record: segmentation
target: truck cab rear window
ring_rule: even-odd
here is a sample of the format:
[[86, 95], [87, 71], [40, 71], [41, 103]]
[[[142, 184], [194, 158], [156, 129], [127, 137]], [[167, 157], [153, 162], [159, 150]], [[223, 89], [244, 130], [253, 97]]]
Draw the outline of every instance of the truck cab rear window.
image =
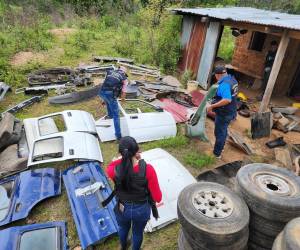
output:
[[59, 229], [55, 227], [51, 228], [48, 228], [24, 232], [21, 237], [19, 246], [19, 250], [42, 250], [40, 249], [47, 250], [59, 250], [61, 249], [60, 244], [60, 236]]
[[4, 220], [8, 214], [11, 201], [11, 199], [14, 183], [13, 181], [9, 181], [2, 184], [0, 184], [0, 221]]

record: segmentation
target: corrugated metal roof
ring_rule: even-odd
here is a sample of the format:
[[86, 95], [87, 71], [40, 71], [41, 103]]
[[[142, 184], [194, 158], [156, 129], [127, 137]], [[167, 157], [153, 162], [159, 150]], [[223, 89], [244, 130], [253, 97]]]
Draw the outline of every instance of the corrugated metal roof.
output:
[[171, 11], [177, 14], [190, 14], [210, 17], [225, 20], [230, 20], [240, 22], [245, 22], [250, 23], [270, 26], [274, 26], [291, 29], [300, 30], [300, 15], [296, 15], [278, 12], [265, 10], [246, 7], [225, 7], [223, 8], [182, 8], [172, 9]]

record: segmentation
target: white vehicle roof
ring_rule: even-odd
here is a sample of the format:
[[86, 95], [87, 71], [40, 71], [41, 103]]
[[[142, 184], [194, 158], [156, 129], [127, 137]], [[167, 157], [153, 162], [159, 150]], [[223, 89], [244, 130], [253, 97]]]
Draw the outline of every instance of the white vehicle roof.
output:
[[177, 203], [178, 197], [181, 191], [188, 185], [196, 182], [196, 180], [184, 166], [176, 159], [170, 154], [164, 150], [159, 148], [156, 148], [142, 153], [142, 157], [145, 161], [153, 166], [156, 172], [158, 179], [159, 184], [162, 192], [162, 201], [157, 205], [158, 211], [160, 218], [156, 221], [152, 215], [150, 221], [146, 224], [145, 232], [152, 232], [165, 226], [169, 224], [178, 219], [177, 212]]
[[37, 140], [42, 137], [65, 131], [72, 132], [84, 132], [93, 134], [97, 134], [95, 125], [95, 121], [92, 115], [86, 111], [74, 110], [65, 110], [65, 111], [49, 114], [39, 117], [26, 119], [23, 121], [28, 145], [30, 151], [32, 151], [33, 142]]
[[83, 160], [96, 161], [103, 162], [103, 159], [98, 139], [95, 135], [87, 133], [81, 132], [60, 132], [62, 133], [57, 133], [47, 136], [42, 137], [39, 139], [34, 141], [30, 153], [28, 161], [28, 166], [31, 166], [43, 163], [47, 163], [60, 161], [71, 160]]

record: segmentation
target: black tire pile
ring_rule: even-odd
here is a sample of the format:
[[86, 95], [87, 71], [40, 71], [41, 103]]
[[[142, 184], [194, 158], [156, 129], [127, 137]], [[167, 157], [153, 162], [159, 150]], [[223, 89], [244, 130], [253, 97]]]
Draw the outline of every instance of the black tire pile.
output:
[[[292, 232], [291, 227], [298, 229], [298, 242], [300, 245], [300, 218], [295, 222], [291, 223], [292, 226], [287, 226], [285, 230], [274, 243], [275, 238], [284, 228], [287, 223], [293, 219], [300, 216], [300, 178], [290, 171], [286, 169], [267, 164], [255, 163], [242, 167], [238, 172], [236, 178], [239, 195], [222, 185], [210, 182], [201, 182], [187, 186], [181, 193], [178, 199], [177, 208], [179, 221], [182, 227], [179, 232], [178, 245], [178, 250], [241, 250], [245, 249], [254, 250], [271, 250], [273, 245], [273, 250], [295, 250], [300, 248], [292, 248], [288, 246], [281, 247], [282, 242], [290, 241]], [[279, 244], [280, 248], [274, 248], [273, 242], [275, 246]], [[298, 224], [298, 228], [294, 223]]]
[[299, 217], [292, 220], [287, 224], [282, 232], [277, 236], [273, 245], [272, 250], [296, 250], [300, 249], [300, 219]]
[[248, 206], [250, 211], [249, 244], [249, 250], [270, 250], [276, 237], [283, 229], [287, 222], [300, 215], [300, 178], [290, 171], [286, 169], [267, 164], [260, 164], [257, 163], [244, 166], [238, 171], [237, 180], [239, 190]]
[[217, 183], [205, 182], [199, 182], [188, 186], [182, 191], [178, 199], [178, 215], [182, 228], [179, 234], [178, 243], [179, 250], [238, 250], [247, 249], [249, 216], [249, 211], [246, 204], [241, 198], [226, 187]]

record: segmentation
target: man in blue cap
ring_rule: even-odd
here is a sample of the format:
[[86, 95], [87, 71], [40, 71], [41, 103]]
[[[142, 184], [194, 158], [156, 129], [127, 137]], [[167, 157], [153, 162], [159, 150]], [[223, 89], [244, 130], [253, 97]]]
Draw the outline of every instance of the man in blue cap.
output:
[[214, 133], [216, 139], [213, 152], [217, 158], [221, 158], [221, 154], [223, 150], [226, 140], [228, 127], [231, 121], [236, 118], [237, 110], [237, 101], [236, 99], [238, 91], [238, 83], [234, 77], [234, 76], [228, 74], [224, 65], [220, 65], [215, 67], [214, 73], [217, 80], [218, 88], [215, 96], [213, 99], [212, 104], [207, 107], [207, 112], [212, 111], [216, 113], [215, 122], [215, 128]]
[[126, 75], [127, 69], [122, 66], [115, 70], [108, 71], [106, 77], [102, 86], [100, 90], [99, 95], [103, 100], [106, 105], [107, 109], [107, 114], [108, 118], [112, 118], [114, 122], [115, 134], [117, 140], [121, 140], [121, 134], [119, 114], [119, 109], [117, 99], [119, 96], [123, 101], [125, 98], [125, 89], [127, 85], [127, 73]]

